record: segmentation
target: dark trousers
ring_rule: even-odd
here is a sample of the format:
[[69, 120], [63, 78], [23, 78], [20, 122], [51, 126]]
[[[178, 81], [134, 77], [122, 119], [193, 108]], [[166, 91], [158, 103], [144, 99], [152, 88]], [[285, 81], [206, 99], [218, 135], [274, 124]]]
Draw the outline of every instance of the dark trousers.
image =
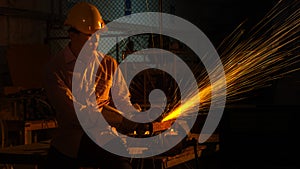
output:
[[[71, 158], [61, 153], [53, 147], [50, 147], [46, 161], [46, 162], [43, 168], [48, 169], [78, 169], [81, 167], [90, 167], [104, 169], [133, 169], [130, 163], [130, 159], [116, 155], [105, 150], [96, 144], [85, 134], [82, 138], [80, 145], [80, 148], [78, 154], [78, 158]], [[126, 149], [122, 145], [120, 140], [120, 148]]]

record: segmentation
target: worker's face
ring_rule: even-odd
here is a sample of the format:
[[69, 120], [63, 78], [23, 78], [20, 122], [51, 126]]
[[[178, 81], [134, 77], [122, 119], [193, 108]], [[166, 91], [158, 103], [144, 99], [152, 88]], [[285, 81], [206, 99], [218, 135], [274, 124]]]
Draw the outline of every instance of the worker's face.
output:
[[99, 33], [95, 33], [91, 35], [85, 35], [87, 34], [83, 35], [86, 36], [88, 38], [86, 42], [89, 48], [91, 48], [91, 50], [96, 50], [98, 46], [99, 38], [100, 40], [100, 35]]
[[87, 34], [80, 32], [78, 33], [73, 33], [70, 35], [72, 43], [75, 44], [76, 44], [77, 47], [81, 50], [85, 44], [86, 42], [87, 44], [87, 46], [85, 46], [91, 50], [96, 50], [98, 46], [98, 43], [100, 38], [100, 34], [95, 33], [93, 34]]

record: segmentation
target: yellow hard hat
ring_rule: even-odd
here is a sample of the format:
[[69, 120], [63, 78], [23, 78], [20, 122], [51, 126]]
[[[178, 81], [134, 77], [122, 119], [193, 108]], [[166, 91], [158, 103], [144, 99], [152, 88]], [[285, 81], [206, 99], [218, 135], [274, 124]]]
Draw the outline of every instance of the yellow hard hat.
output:
[[67, 26], [73, 27], [74, 28], [81, 32], [85, 33], [86, 34], [92, 34], [96, 32], [98, 30], [105, 28], [105, 24], [99, 11], [96, 6], [86, 2], [80, 2], [76, 4], [75, 4], [70, 10], [64, 23]]

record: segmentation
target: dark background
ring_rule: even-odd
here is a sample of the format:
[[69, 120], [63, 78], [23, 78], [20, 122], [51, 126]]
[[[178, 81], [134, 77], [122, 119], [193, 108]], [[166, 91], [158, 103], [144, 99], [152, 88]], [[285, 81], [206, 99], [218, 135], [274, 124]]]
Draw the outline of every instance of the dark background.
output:
[[[300, 79], [299, 71], [277, 80], [270, 82], [270, 86], [262, 89], [254, 90], [244, 95], [249, 98], [242, 101], [238, 101], [231, 105], [226, 107], [218, 131], [220, 134], [221, 142], [219, 158], [221, 162], [214, 165], [214, 161], [208, 164], [209, 167], [226, 168], [282, 168], [297, 167], [297, 153], [299, 148], [297, 135], [299, 127], [300, 99], [299, 95]], [[198, 26], [208, 37], [217, 48], [218, 44], [242, 22], [246, 21], [244, 28], [249, 29], [259, 22], [263, 17], [278, 1], [272, 0], [259, 1], [259, 0], [246, 1], [230, 0], [214, 0], [210, 1], [176, 1], [176, 14], [188, 20]], [[299, 64], [294, 67], [299, 67]]]
[[[284, 77], [270, 82], [270, 86], [262, 89], [254, 90], [246, 94], [247, 100], [238, 101], [233, 104], [226, 106], [221, 122], [217, 131], [220, 135], [220, 152], [207, 157], [207, 160], [202, 161], [201, 165], [211, 168], [290, 168], [300, 168], [297, 163], [299, 148], [299, 141], [298, 137], [300, 104], [300, 72], [298, 71]], [[249, 29], [259, 22], [262, 18], [279, 0], [201, 0], [197, 1], [187, 0], [175, 0], [174, 10], [172, 13], [189, 21], [199, 27], [207, 36], [216, 47], [241, 23], [246, 21], [244, 28]], [[5, 59], [1, 59], [1, 79], [0, 87], [12, 85], [7, 66]], [[15, 42], [13, 40], [5, 44], [0, 44], [0, 50], [1, 58], [6, 54], [6, 50]], [[25, 13], [27, 18], [43, 19], [42, 15], [37, 16], [35, 13]], [[1, 11], [1, 16], [6, 16], [5, 11]], [[300, 68], [299, 64], [294, 67]], [[8, 34], [8, 37], [13, 37], [12, 35]], [[36, 39], [33, 35], [31, 39]], [[24, 38], [24, 42], [29, 41]], [[287, 3], [292, 1], [286, 0]], [[9, 14], [14, 16], [14, 13]]]

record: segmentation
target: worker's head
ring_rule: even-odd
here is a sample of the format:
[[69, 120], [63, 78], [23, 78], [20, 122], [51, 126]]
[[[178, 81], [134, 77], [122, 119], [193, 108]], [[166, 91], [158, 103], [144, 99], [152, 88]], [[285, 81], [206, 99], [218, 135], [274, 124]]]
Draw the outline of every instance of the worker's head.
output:
[[76, 43], [76, 45], [80, 48], [82, 48], [86, 41], [89, 40], [94, 46], [98, 45], [99, 35], [95, 34], [98, 30], [105, 29], [105, 24], [99, 11], [96, 6], [86, 2], [80, 2], [76, 4], [69, 10], [69, 11], [66, 19], [64, 23], [64, 25], [69, 27], [68, 31], [72, 42], [70, 43]]

